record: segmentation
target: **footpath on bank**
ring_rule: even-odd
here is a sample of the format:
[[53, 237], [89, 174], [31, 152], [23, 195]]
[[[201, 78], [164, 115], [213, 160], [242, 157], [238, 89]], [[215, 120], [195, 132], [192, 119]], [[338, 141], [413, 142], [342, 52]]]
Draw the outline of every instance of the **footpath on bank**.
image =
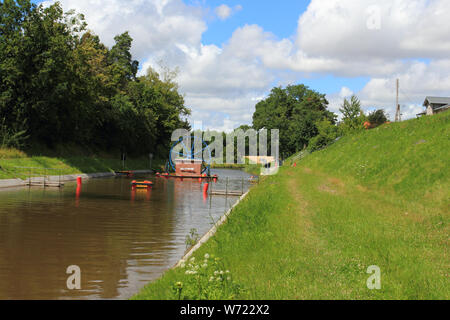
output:
[[[311, 154], [297, 163], [287, 162], [277, 175], [264, 178], [233, 211], [213, 236], [178, 267], [168, 271], [159, 279], [145, 286], [133, 299], [253, 299], [257, 300], [324, 299], [449, 299], [449, 217], [448, 213], [450, 182], [448, 160], [450, 156], [450, 113], [393, 124], [343, 138], [325, 150]], [[369, 285], [374, 270], [380, 270], [380, 289]]]

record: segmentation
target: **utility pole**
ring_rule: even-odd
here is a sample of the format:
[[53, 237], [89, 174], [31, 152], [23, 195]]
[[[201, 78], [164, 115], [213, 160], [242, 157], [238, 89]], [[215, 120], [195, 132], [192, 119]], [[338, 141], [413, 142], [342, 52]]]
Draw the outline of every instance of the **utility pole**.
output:
[[401, 120], [401, 110], [399, 102], [399, 79], [397, 79], [396, 82], [396, 111], [395, 122], [400, 122]]

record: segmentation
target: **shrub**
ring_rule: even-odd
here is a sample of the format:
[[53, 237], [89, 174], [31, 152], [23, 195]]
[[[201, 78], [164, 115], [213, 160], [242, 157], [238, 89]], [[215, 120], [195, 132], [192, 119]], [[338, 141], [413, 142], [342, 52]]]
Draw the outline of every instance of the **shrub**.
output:
[[17, 148], [19, 149], [25, 147], [25, 142], [30, 137], [26, 135], [26, 130], [20, 130], [15, 128], [11, 128], [6, 125], [5, 118], [0, 123], [0, 148]]
[[370, 123], [372, 128], [378, 127], [379, 126], [387, 122], [388, 120], [388, 118], [384, 110], [383, 109], [379, 109], [369, 114], [368, 119], [368, 120]]
[[173, 291], [175, 299], [182, 300], [226, 300], [238, 298], [243, 291], [240, 285], [234, 282], [230, 271], [225, 269], [221, 259], [210, 255], [206, 254], [203, 261], [197, 261], [193, 258], [186, 262], [182, 263], [181, 267], [186, 276], [184, 282], [176, 282], [173, 287]]
[[308, 151], [313, 152], [321, 149], [325, 147], [337, 139], [341, 134], [340, 128], [334, 125], [327, 119], [324, 119], [316, 123], [316, 126], [318, 130], [319, 134], [315, 137], [311, 139], [308, 149]]

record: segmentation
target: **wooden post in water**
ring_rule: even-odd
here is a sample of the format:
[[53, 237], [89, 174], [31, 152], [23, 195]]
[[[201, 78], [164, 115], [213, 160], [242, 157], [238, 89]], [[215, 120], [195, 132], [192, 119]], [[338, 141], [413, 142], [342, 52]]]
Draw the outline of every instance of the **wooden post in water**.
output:
[[226, 182], [226, 192], [225, 192], [227, 196], [228, 194], [228, 187], [229, 177], [227, 177]]

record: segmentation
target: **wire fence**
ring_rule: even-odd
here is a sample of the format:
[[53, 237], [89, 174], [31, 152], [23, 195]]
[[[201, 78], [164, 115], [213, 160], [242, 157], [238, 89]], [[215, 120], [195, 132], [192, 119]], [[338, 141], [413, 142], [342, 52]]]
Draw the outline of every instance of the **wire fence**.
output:
[[64, 169], [58, 168], [29, 167], [13, 166], [8, 167], [2, 166], [1, 168], [4, 173], [5, 174], [10, 177], [14, 177], [16, 179], [20, 179], [26, 182], [27, 185], [59, 186], [63, 186], [63, 175]]
[[209, 191], [209, 195], [240, 196], [244, 194], [249, 190], [251, 186], [259, 183], [259, 177], [247, 178], [243, 177], [237, 178], [224, 177], [210, 184]]

